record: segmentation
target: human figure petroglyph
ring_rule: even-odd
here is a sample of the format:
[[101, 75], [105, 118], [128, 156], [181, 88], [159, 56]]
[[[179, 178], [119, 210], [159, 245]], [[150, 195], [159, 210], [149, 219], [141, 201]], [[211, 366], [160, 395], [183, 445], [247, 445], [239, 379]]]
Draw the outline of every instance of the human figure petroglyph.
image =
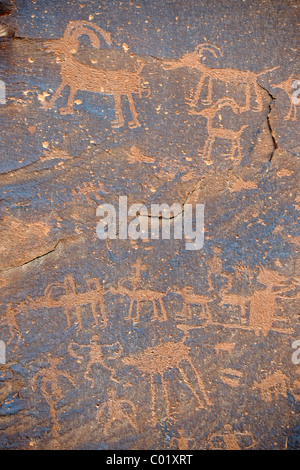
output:
[[287, 390], [288, 378], [282, 371], [277, 371], [267, 377], [259, 383], [255, 382], [254, 384], [254, 388], [260, 391], [262, 399], [267, 403], [271, 403], [274, 399], [278, 400], [281, 394], [287, 398]]
[[[4, 323], [6, 323], [8, 327], [9, 331], [10, 337], [6, 343], [7, 347], [17, 336], [17, 341], [16, 346], [19, 344], [22, 339], [22, 336], [17, 318], [17, 316], [20, 312], [12, 307], [12, 303], [8, 302], [6, 306], [6, 311], [4, 316], [5, 317], [0, 320], [0, 325]], [[25, 317], [26, 315], [26, 310], [24, 313]]]
[[57, 415], [56, 406], [59, 401], [64, 397], [59, 381], [60, 377], [64, 377], [66, 379], [76, 388], [76, 384], [72, 376], [67, 372], [57, 369], [57, 367], [61, 360], [58, 358], [49, 358], [49, 367], [39, 370], [31, 380], [32, 384], [32, 390], [36, 392], [38, 379], [42, 380], [41, 381], [40, 390], [45, 400], [49, 406], [53, 424], [52, 429], [53, 434], [55, 439], [57, 440], [59, 436], [59, 421]]
[[102, 327], [106, 326], [108, 322], [105, 309], [104, 298], [104, 290], [100, 283], [99, 279], [95, 278], [87, 279], [86, 282], [88, 288], [86, 292], [77, 292], [75, 280], [72, 275], [67, 275], [62, 283], [55, 283], [49, 284], [45, 290], [44, 295], [35, 300], [28, 297], [24, 303], [27, 308], [35, 309], [42, 308], [63, 308], [65, 313], [68, 327], [69, 329], [71, 326], [71, 312], [75, 310], [79, 329], [80, 331], [82, 328], [82, 318], [81, 307], [85, 305], [90, 305], [95, 325], [99, 325], [99, 315], [98, 310], [100, 310], [102, 321]]
[[[157, 346], [149, 347], [143, 351], [137, 354], [125, 357], [122, 360], [125, 365], [131, 366], [139, 370], [144, 375], [150, 375], [150, 384], [152, 404], [152, 417], [155, 422], [156, 410], [156, 392], [154, 380], [155, 374], [160, 377], [164, 393], [166, 405], [166, 413], [169, 417], [171, 407], [168, 390], [164, 375], [168, 370], [176, 368], [180, 372], [185, 384], [190, 390], [193, 395], [196, 399], [198, 404], [197, 408], [206, 408], [211, 405], [211, 401], [206, 391], [204, 383], [200, 375], [194, 365], [191, 356], [191, 348], [184, 344], [189, 327], [185, 325], [177, 325], [184, 333], [181, 342], [174, 342], [168, 341]], [[188, 363], [194, 374], [194, 384], [189, 379], [183, 365], [184, 361]]]
[[[95, 384], [95, 380], [90, 376], [92, 367], [95, 365], [101, 365], [105, 369], [109, 371], [112, 376], [115, 369], [108, 365], [105, 361], [103, 353], [103, 348], [110, 348], [116, 346], [116, 353], [113, 357], [109, 355], [105, 360], [115, 360], [121, 356], [123, 352], [122, 344], [118, 340], [114, 343], [110, 344], [103, 344], [99, 343], [99, 337], [93, 334], [90, 344], [86, 345], [80, 345], [81, 348], [89, 348], [89, 361], [88, 359], [86, 370], [84, 374], [85, 379], [91, 382], [91, 388], [94, 388]], [[69, 354], [73, 357], [77, 359], [83, 359], [83, 356], [78, 355], [74, 350], [73, 347], [76, 343], [70, 343], [68, 347]], [[111, 380], [116, 381], [116, 379], [111, 376]]]
[[215, 299], [207, 296], [201, 295], [194, 293], [194, 288], [191, 286], [184, 286], [186, 287], [176, 289], [172, 289], [172, 291], [177, 293], [181, 295], [183, 299], [183, 308], [181, 312], [176, 316], [186, 319], [192, 319], [192, 312], [191, 305], [200, 305], [202, 309], [202, 315], [206, 320], [207, 324], [212, 322], [212, 317], [209, 308], [208, 304]]
[[55, 102], [62, 94], [63, 90], [66, 86], [70, 86], [70, 91], [67, 106], [59, 111], [64, 114], [74, 113], [74, 101], [77, 91], [84, 91], [112, 95], [114, 99], [116, 118], [112, 123], [113, 127], [118, 128], [123, 126], [125, 122], [122, 107], [121, 100], [122, 96], [126, 96], [128, 101], [133, 120], [128, 124], [131, 129], [138, 127], [141, 125], [138, 119], [138, 114], [134, 105], [133, 95], [138, 94], [141, 98], [145, 87], [144, 82], [140, 74], [145, 64], [141, 63], [135, 72], [124, 70], [105, 70], [84, 64], [75, 59], [74, 54], [78, 51], [79, 45], [78, 38], [83, 35], [87, 35], [90, 39], [92, 45], [96, 48], [100, 48], [100, 41], [96, 33], [100, 34], [108, 46], [112, 44], [111, 34], [95, 24], [85, 21], [71, 21], [65, 30], [63, 38], [46, 42], [46, 46], [60, 58], [65, 56], [61, 63], [61, 75], [62, 81], [55, 93], [47, 104], [48, 108], [53, 106]]
[[[273, 326], [273, 324], [276, 320], [287, 324], [288, 319], [282, 316], [275, 318], [276, 300], [278, 298], [288, 299], [281, 294], [289, 289], [286, 285], [288, 280], [284, 276], [280, 275], [275, 271], [269, 270], [261, 266], [257, 278], [258, 282], [266, 286], [266, 288], [262, 290], [261, 289], [254, 292], [251, 297], [250, 308], [250, 321], [249, 326], [254, 330], [256, 335], [262, 334], [266, 337], [270, 330], [285, 333], [291, 333], [291, 330], [287, 328], [278, 328]], [[273, 291], [276, 287], [282, 289], [279, 291]]]
[[[295, 77], [293, 79], [293, 75], [294, 74], [290, 75], [288, 79], [281, 82], [277, 84], [272, 84], [272, 88], [275, 88], [283, 90], [288, 96], [290, 101], [290, 107], [288, 113], [284, 118], [284, 120], [289, 120], [296, 121], [297, 119], [297, 105], [295, 101], [294, 99], [293, 101], [293, 94], [295, 93], [295, 89], [294, 89], [292, 84], [297, 83], [299, 88], [300, 82], [300, 78], [299, 76], [297, 80]], [[299, 105], [300, 103], [300, 99], [298, 98], [297, 97], [298, 103]]]
[[206, 119], [208, 136], [202, 153], [202, 158], [207, 165], [213, 164], [211, 156], [213, 145], [216, 139], [226, 140], [231, 141], [231, 159], [235, 161], [236, 165], [240, 163], [242, 159], [241, 146], [241, 142], [240, 144], [242, 134], [249, 125], [244, 125], [238, 130], [229, 129], [222, 127], [213, 127], [213, 120], [221, 109], [225, 107], [230, 107], [235, 114], [240, 114], [240, 108], [236, 102], [229, 98], [222, 98], [210, 107], [204, 108], [200, 111], [190, 110], [190, 114], [203, 116]]
[[178, 431], [179, 437], [173, 437], [171, 441], [171, 445], [179, 450], [189, 450], [194, 449], [196, 445], [196, 441], [195, 438], [193, 438], [185, 437], [185, 433], [186, 434], [184, 429], [178, 429]]
[[119, 398], [116, 390], [113, 389], [108, 392], [108, 401], [101, 406], [97, 412], [97, 419], [100, 424], [102, 421], [102, 416], [105, 415], [105, 411], [107, 408], [107, 421], [104, 427], [104, 433], [107, 437], [114, 423], [118, 421], [123, 424], [126, 420], [131, 426], [138, 434], [138, 426], [136, 422], [132, 417], [130, 413], [124, 410], [124, 405], [129, 405], [129, 406], [136, 417], [137, 410], [136, 407], [132, 401], [127, 399]]
[[[253, 448], [256, 444], [255, 438], [251, 432], [238, 432], [234, 431], [231, 425], [228, 424], [224, 426], [224, 431], [220, 433], [215, 433], [210, 437], [209, 444], [209, 448], [212, 450], [223, 450], [225, 446], [225, 450], [242, 450], [240, 440], [244, 438], [248, 438], [251, 442], [251, 444], [243, 448], [244, 450]], [[220, 444], [213, 442], [215, 441], [220, 442]], [[221, 442], [223, 442], [223, 447], [221, 446]]]
[[200, 61], [205, 52], [211, 52], [215, 58], [222, 56], [220, 48], [214, 45], [206, 44], [199, 44], [193, 52], [187, 53], [177, 60], [164, 61], [163, 67], [168, 70], [172, 70], [183, 67], [199, 70], [201, 77], [198, 83], [196, 91], [189, 103], [189, 107], [196, 107], [200, 98], [206, 78], [208, 81], [208, 92], [207, 99], [202, 102], [210, 106], [213, 101], [213, 81], [218, 80], [226, 84], [245, 85], [245, 104], [242, 111], [247, 111], [251, 109], [251, 90], [253, 89], [257, 105], [253, 110], [257, 112], [261, 112], [263, 108], [262, 90], [260, 88], [257, 81], [259, 77], [278, 69], [278, 66], [259, 73], [228, 68], [211, 68]]

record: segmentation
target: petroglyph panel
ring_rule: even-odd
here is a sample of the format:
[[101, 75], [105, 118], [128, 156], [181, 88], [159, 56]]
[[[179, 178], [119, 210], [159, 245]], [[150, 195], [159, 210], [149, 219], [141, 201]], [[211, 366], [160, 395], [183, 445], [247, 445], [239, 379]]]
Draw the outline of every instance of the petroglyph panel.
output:
[[[20, 0], [0, 24], [0, 83], [7, 96], [0, 103], [0, 352], [0, 449], [115, 449], [208, 450], [299, 449], [299, 414], [300, 384], [297, 343], [300, 339], [299, 316], [299, 119], [300, 91], [299, 41], [300, 7], [295, 0], [234, 1], [222, 0], [124, 2], [117, 0], [60, 2]], [[185, 249], [190, 237], [175, 237], [175, 222], [197, 204], [204, 204], [204, 246], [194, 251]], [[129, 237], [120, 224], [120, 196], [137, 209], [127, 214], [128, 226], [141, 229], [152, 220], [160, 228], [159, 237]], [[114, 238], [97, 238], [97, 207], [102, 205], [115, 208], [117, 229]], [[153, 204], [180, 205], [177, 213], [153, 215]], [[170, 224], [171, 238], [162, 238], [164, 224]]]

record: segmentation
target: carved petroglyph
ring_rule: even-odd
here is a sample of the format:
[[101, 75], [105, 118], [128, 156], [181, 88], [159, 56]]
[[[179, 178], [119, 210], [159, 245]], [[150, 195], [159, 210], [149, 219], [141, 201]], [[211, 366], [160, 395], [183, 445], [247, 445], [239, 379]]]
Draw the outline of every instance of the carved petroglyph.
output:
[[[141, 281], [141, 271], [146, 268], [142, 264], [139, 258], [134, 266], [136, 271], [135, 276], [127, 277], [120, 280], [117, 288], [112, 287], [109, 289], [111, 293], [120, 295], [125, 297], [129, 297], [130, 301], [128, 317], [127, 315], [126, 319], [131, 320], [133, 319], [133, 308], [136, 301], [136, 311], [135, 320], [136, 322], [140, 321], [140, 304], [143, 302], [151, 302], [153, 309], [153, 320], [162, 321], [167, 321], [167, 313], [164, 305], [163, 298], [166, 294], [164, 292], [160, 292], [149, 289], [143, 289], [138, 287]], [[123, 285], [127, 280], [131, 284], [130, 288]], [[160, 313], [158, 309], [157, 304], [159, 305]]]
[[75, 310], [79, 329], [80, 331], [82, 328], [82, 318], [81, 307], [90, 304], [95, 325], [99, 325], [99, 310], [102, 318], [102, 325], [104, 328], [107, 324], [107, 319], [104, 302], [104, 292], [99, 280], [97, 278], [87, 279], [86, 283], [88, 287], [87, 291], [83, 293], [77, 292], [75, 280], [72, 275], [67, 275], [62, 283], [54, 283], [47, 286], [43, 296], [35, 300], [27, 298], [26, 303], [27, 307], [35, 310], [41, 308], [63, 308], [65, 313], [68, 327], [71, 328], [71, 312]]
[[[272, 88], [277, 88], [282, 90], [288, 95], [290, 102], [290, 107], [288, 113], [284, 118], [284, 120], [289, 120], [296, 121], [297, 119], [297, 105], [295, 101], [294, 99], [293, 101], [293, 94], [295, 93], [295, 89], [293, 88], [293, 84], [296, 83], [300, 86], [300, 81], [298, 76], [298, 80], [291, 75], [288, 79], [281, 82], [277, 84], [272, 84]], [[299, 104], [299, 97], [298, 99], [297, 98]]]
[[232, 287], [232, 281], [231, 277], [228, 276], [228, 283], [226, 287], [220, 290], [220, 294], [221, 300], [220, 304], [224, 306], [230, 305], [231, 306], [239, 306], [241, 311], [241, 324], [245, 324], [247, 320], [246, 315], [246, 306], [248, 301], [249, 303], [249, 297], [245, 297], [245, 296], [229, 292]]
[[200, 305], [202, 309], [202, 313], [201, 318], [205, 319], [207, 323], [211, 323], [212, 319], [210, 311], [208, 305], [214, 298], [210, 298], [206, 296], [195, 294], [192, 286], [186, 286], [177, 290], [173, 290], [173, 292], [178, 293], [182, 296], [183, 302], [183, 308], [181, 312], [177, 316], [178, 318], [185, 319], [192, 319], [192, 312], [191, 305]]
[[66, 379], [76, 388], [76, 384], [75, 382], [70, 374], [64, 371], [57, 369], [58, 364], [59, 366], [60, 358], [49, 358], [49, 367], [39, 370], [35, 376], [31, 379], [32, 385], [32, 390], [35, 392], [38, 386], [38, 381], [41, 381], [40, 390], [42, 395], [49, 406], [53, 425], [52, 426], [52, 430], [55, 440], [57, 440], [59, 436], [59, 428], [60, 430], [59, 421], [57, 415], [56, 406], [59, 401], [64, 397], [59, 381], [60, 377], [64, 377]]
[[[283, 283], [287, 283], [288, 280], [274, 271], [269, 270], [261, 266], [257, 280], [259, 282], [267, 287], [263, 290], [258, 290], [251, 296], [250, 309], [250, 325], [254, 330], [256, 335], [262, 333], [265, 337], [271, 329], [272, 330], [283, 333], [291, 333], [292, 331], [287, 328], [278, 328], [273, 326], [274, 322], [287, 323], [289, 320], [281, 316], [275, 318], [276, 300], [278, 298], [286, 299], [286, 297], [281, 295], [284, 291], [288, 290], [288, 288], [282, 286]], [[281, 291], [273, 291], [277, 287], [281, 287]]]
[[141, 163], [154, 163], [156, 160], [156, 158], [152, 156], [148, 156], [143, 154], [139, 148], [135, 146], [132, 146], [127, 153], [127, 157], [128, 161], [130, 164]]
[[240, 163], [242, 159], [241, 146], [240, 142], [242, 134], [248, 125], [242, 126], [238, 131], [221, 127], [217, 127], [213, 126], [213, 121], [220, 110], [224, 107], [230, 107], [235, 114], [240, 114], [240, 108], [234, 100], [227, 98], [222, 98], [210, 107], [205, 108], [200, 111], [190, 110], [190, 114], [199, 115], [205, 118], [207, 122], [207, 128], [208, 136], [202, 154], [202, 158], [207, 165], [213, 164], [211, 156], [213, 145], [216, 139], [232, 141], [230, 158], [237, 164]]
[[[105, 435], [108, 436], [110, 431], [113, 426], [115, 422], [123, 423], [127, 421], [135, 431], [138, 434], [138, 426], [136, 422], [132, 417], [132, 413], [136, 414], [137, 410], [133, 402], [127, 399], [119, 398], [118, 397], [116, 390], [113, 389], [108, 392], [108, 401], [103, 404], [99, 408], [97, 412], [97, 419], [99, 423], [102, 423], [102, 417], [107, 420], [104, 426], [103, 430]], [[132, 412], [128, 412], [125, 408], [124, 410], [124, 405], [128, 405]]]
[[255, 382], [253, 387], [260, 391], [262, 399], [267, 403], [271, 403], [274, 399], [278, 400], [281, 394], [287, 398], [287, 388], [288, 378], [285, 374], [280, 371], [278, 371], [270, 375], [261, 382], [259, 383]]
[[[103, 348], [110, 349], [108, 348], [117, 349], [113, 356], [107, 356], [105, 360], [114, 360], [118, 358], [122, 355], [123, 351], [122, 345], [118, 340], [114, 343], [110, 344], [100, 344], [98, 336], [94, 335], [92, 336], [90, 344], [86, 345], [80, 345], [81, 348], [89, 348], [89, 358], [87, 364], [86, 370], [84, 374], [85, 379], [91, 382], [91, 388], [94, 388], [95, 384], [95, 380], [90, 376], [93, 366], [101, 365], [105, 369], [109, 371], [112, 376], [114, 369], [105, 362], [103, 352]], [[77, 359], [83, 359], [83, 356], [78, 355], [74, 350], [73, 345], [74, 347], [75, 343], [71, 343], [68, 347], [69, 354], [73, 357]], [[111, 379], [115, 381], [112, 377]]]
[[3, 318], [0, 321], [0, 325], [4, 324], [6, 323], [8, 327], [9, 331], [10, 337], [6, 342], [7, 347], [17, 336], [17, 341], [16, 346], [19, 344], [22, 339], [22, 336], [17, 318], [18, 313], [20, 312], [17, 310], [13, 309], [12, 304], [10, 301], [6, 306], [6, 311]]
[[222, 370], [221, 380], [226, 384], [230, 386], [231, 387], [236, 387], [240, 386], [240, 381], [243, 376], [243, 374], [241, 371], [229, 368]]
[[225, 342], [221, 343], [217, 343], [214, 348], [218, 355], [222, 352], [226, 352], [227, 353], [232, 354], [233, 350], [235, 349], [236, 343], [232, 343]]
[[[225, 425], [223, 433], [216, 433], [211, 436], [209, 442], [209, 448], [212, 450], [242, 450], [253, 448], [256, 444], [255, 438], [252, 433], [248, 432], [242, 432], [244, 433], [233, 431], [233, 430], [231, 425]], [[249, 440], [250, 443], [248, 445], [242, 446], [242, 442], [244, 439]]]
[[[279, 323], [287, 324], [289, 320], [282, 316], [275, 315], [276, 305], [276, 299], [281, 298], [289, 301], [289, 298], [280, 294], [290, 289], [287, 287], [283, 287], [282, 284], [287, 282], [286, 278], [278, 274], [274, 271], [270, 270], [260, 266], [257, 281], [267, 287], [265, 289], [257, 290], [251, 295], [247, 296], [228, 292], [232, 285], [229, 277], [228, 287], [220, 291], [221, 300], [220, 304], [223, 305], [239, 306], [241, 313], [240, 323], [234, 323], [230, 324], [215, 322], [211, 324], [222, 326], [226, 328], [238, 328], [246, 330], [253, 330], [257, 336], [261, 334], [267, 336], [270, 331], [288, 334], [294, 333], [292, 329], [285, 326], [281, 327], [280, 325], [276, 326]], [[249, 302], [249, 319], [247, 319], [247, 306]], [[274, 291], [274, 287], [281, 287], [281, 291]]]
[[100, 48], [100, 41], [96, 33], [99, 33], [108, 45], [112, 45], [111, 34], [95, 24], [85, 21], [71, 21], [66, 28], [63, 38], [47, 42], [46, 46], [52, 51], [61, 59], [61, 75], [62, 81], [55, 93], [45, 106], [52, 108], [55, 102], [62, 94], [65, 87], [69, 85], [70, 91], [67, 106], [59, 111], [63, 114], [74, 113], [74, 101], [77, 91], [84, 91], [112, 95], [115, 102], [115, 107], [116, 119], [112, 122], [112, 126], [116, 128], [122, 127], [125, 123], [121, 101], [122, 96], [126, 96], [128, 101], [133, 120], [127, 124], [133, 129], [141, 125], [138, 119], [138, 114], [134, 105], [133, 95], [137, 94], [141, 97], [145, 87], [145, 83], [140, 74], [145, 64], [141, 63], [135, 72], [124, 70], [105, 70], [80, 63], [74, 56], [79, 47], [79, 43], [78, 38], [83, 35], [88, 35], [94, 48]]
[[174, 447], [179, 450], [191, 450], [195, 448], [196, 444], [196, 440], [193, 438], [185, 437], [186, 433], [184, 429], [178, 429], [178, 431], [179, 437], [173, 437], [171, 441], [172, 448], [173, 447]]
[[[206, 408], [210, 406], [211, 402], [205, 388], [204, 382], [194, 365], [190, 354], [191, 350], [188, 346], [184, 344], [188, 327], [184, 325], [178, 325], [184, 332], [181, 342], [172, 342], [168, 341], [157, 346], [149, 347], [142, 352], [135, 355], [125, 357], [122, 361], [126, 365], [134, 367], [146, 375], [150, 375], [150, 381], [152, 404], [152, 417], [155, 422], [156, 410], [156, 398], [157, 394], [154, 380], [155, 374], [160, 377], [164, 393], [166, 405], [166, 414], [170, 417], [171, 409], [171, 405], [166, 381], [164, 375], [169, 370], [175, 368], [179, 371], [185, 384], [190, 390], [196, 399], [198, 404], [198, 408]], [[194, 373], [194, 378], [193, 383], [188, 377], [182, 362], [187, 363]]]
[[245, 103], [243, 107], [243, 111], [249, 111], [251, 108], [251, 91], [254, 91], [255, 98], [257, 105], [253, 110], [257, 112], [261, 112], [263, 108], [262, 91], [259, 86], [257, 81], [258, 77], [278, 69], [278, 66], [259, 73], [228, 68], [211, 68], [204, 64], [201, 60], [205, 52], [211, 52], [216, 59], [222, 55], [220, 48], [214, 45], [206, 44], [200, 44], [196, 47], [194, 52], [186, 53], [179, 60], [165, 61], [162, 66], [167, 70], [171, 70], [183, 67], [199, 70], [201, 77], [198, 83], [196, 91], [194, 95], [188, 102], [189, 106], [196, 107], [200, 98], [206, 79], [208, 79], [208, 92], [206, 100], [201, 99], [204, 104], [211, 105], [213, 101], [213, 81], [216, 80], [223, 82], [224, 84], [245, 85]]

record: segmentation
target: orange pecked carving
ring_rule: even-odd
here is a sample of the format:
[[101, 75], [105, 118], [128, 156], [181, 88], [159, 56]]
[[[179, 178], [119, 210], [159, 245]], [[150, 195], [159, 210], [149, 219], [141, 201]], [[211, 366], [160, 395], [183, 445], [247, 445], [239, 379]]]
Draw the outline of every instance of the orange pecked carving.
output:
[[233, 99], [226, 98], [222, 98], [211, 106], [203, 109], [200, 111], [190, 110], [190, 114], [199, 115], [205, 118], [207, 122], [207, 128], [208, 136], [203, 151], [203, 159], [207, 165], [212, 165], [211, 154], [215, 139], [228, 140], [232, 142], [230, 157], [238, 164], [241, 162], [242, 158], [240, 141], [242, 134], [249, 125], [244, 125], [238, 131], [221, 127], [217, 127], [213, 126], [213, 121], [220, 110], [224, 107], [230, 107], [235, 114], [239, 114], [241, 109]]
[[99, 48], [100, 46], [100, 41], [96, 33], [99, 33], [108, 45], [112, 45], [111, 34], [95, 24], [85, 21], [71, 21], [65, 30], [63, 38], [46, 43], [49, 49], [55, 53], [61, 61], [61, 75], [62, 81], [58, 88], [48, 103], [46, 103], [46, 107], [52, 108], [55, 102], [61, 95], [64, 88], [69, 85], [70, 91], [67, 106], [59, 111], [63, 114], [69, 114], [74, 112], [74, 99], [78, 90], [111, 95], [113, 95], [115, 102], [116, 119], [111, 123], [113, 127], [118, 128], [124, 125], [124, 119], [121, 102], [121, 97], [126, 96], [128, 100], [133, 120], [129, 124], [129, 128], [135, 128], [140, 126], [133, 98], [133, 94], [138, 94], [141, 98], [144, 87], [144, 81], [140, 75], [145, 63], [141, 63], [135, 72], [124, 70], [105, 70], [80, 63], [74, 56], [79, 47], [79, 43], [78, 38], [83, 35], [88, 35], [93, 46]]
[[[170, 401], [167, 386], [164, 375], [167, 371], [174, 368], [178, 369], [186, 385], [190, 390], [198, 402], [198, 408], [205, 408], [211, 405], [211, 402], [205, 388], [204, 383], [193, 363], [190, 353], [190, 348], [184, 343], [189, 327], [185, 325], [176, 325], [185, 332], [181, 342], [174, 342], [168, 341], [155, 347], [150, 347], [138, 354], [126, 357], [122, 360], [124, 364], [134, 367], [143, 373], [150, 375], [150, 381], [152, 404], [152, 414], [153, 420], [155, 420], [156, 394], [154, 379], [154, 375], [159, 375], [161, 379], [166, 403], [166, 410], [167, 416], [170, 416]], [[194, 384], [189, 379], [183, 366], [184, 361], [188, 363], [194, 374]]]
[[197, 70], [201, 73], [201, 77], [198, 83], [196, 91], [192, 99], [188, 100], [191, 107], [196, 107], [200, 98], [206, 79], [208, 79], [208, 94], [206, 100], [202, 100], [203, 104], [211, 105], [213, 101], [213, 80], [219, 80], [225, 84], [230, 83], [237, 85], [245, 85], [245, 104], [243, 107], [243, 112], [251, 109], [251, 90], [253, 88], [257, 105], [253, 111], [261, 112], [263, 108], [263, 104], [262, 95], [257, 80], [259, 76], [266, 74], [277, 69], [279, 66], [257, 73], [229, 68], [211, 68], [204, 64], [201, 59], [205, 52], [211, 52], [215, 58], [222, 56], [222, 52], [217, 46], [208, 44], [199, 44], [193, 52], [187, 53], [177, 60], [165, 61], [162, 66], [168, 70], [184, 67]]
[[98, 410], [97, 414], [97, 418], [100, 423], [103, 419], [102, 416], [105, 415], [105, 411], [107, 408], [107, 421], [104, 426], [103, 430], [105, 435], [108, 436], [110, 430], [115, 422], [123, 423], [126, 421], [131, 425], [134, 430], [138, 433], [138, 427], [135, 420], [130, 413], [125, 410], [124, 405], [129, 406], [136, 415], [136, 407], [132, 401], [126, 399], [118, 398], [116, 390], [112, 389], [108, 394], [108, 401], [103, 404]]

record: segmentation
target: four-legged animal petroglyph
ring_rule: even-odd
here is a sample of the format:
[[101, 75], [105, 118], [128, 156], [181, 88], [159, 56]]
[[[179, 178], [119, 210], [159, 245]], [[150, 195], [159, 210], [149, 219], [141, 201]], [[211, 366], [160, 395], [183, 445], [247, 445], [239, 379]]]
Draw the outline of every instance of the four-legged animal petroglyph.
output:
[[76, 383], [70, 374], [57, 368], [60, 361], [60, 358], [51, 358], [49, 361], [49, 367], [39, 370], [32, 379], [32, 389], [34, 392], [37, 388], [37, 383], [39, 378], [41, 382], [40, 390], [45, 400], [49, 406], [53, 424], [52, 430], [55, 440], [57, 440], [59, 436], [59, 421], [57, 416], [56, 405], [64, 396], [61, 387], [59, 383], [59, 378], [63, 377], [69, 381], [76, 388]]
[[62, 94], [64, 88], [69, 85], [70, 91], [67, 106], [59, 111], [63, 114], [74, 113], [74, 101], [77, 91], [85, 91], [110, 95], [114, 96], [115, 106], [116, 118], [111, 125], [117, 129], [125, 124], [121, 101], [122, 96], [126, 96], [128, 101], [133, 120], [128, 124], [131, 129], [141, 126], [140, 124], [132, 95], [138, 94], [140, 98], [145, 88], [144, 81], [140, 74], [145, 64], [141, 63], [135, 72], [124, 70], [105, 70], [84, 64], [75, 59], [74, 54], [78, 51], [79, 45], [78, 38], [83, 35], [88, 35], [93, 46], [99, 48], [100, 46], [100, 41], [96, 33], [99, 33], [108, 45], [112, 45], [111, 34], [94, 24], [84, 21], [71, 21], [65, 31], [63, 38], [56, 40], [48, 41], [46, 44], [50, 50], [54, 52], [60, 58], [64, 56], [61, 67], [61, 73], [62, 81], [55, 93], [47, 104], [48, 108], [53, 106], [55, 102]]
[[226, 287], [220, 290], [220, 294], [221, 300], [220, 304], [224, 306], [230, 305], [231, 306], [236, 306], [240, 307], [241, 313], [241, 324], [246, 324], [247, 319], [246, 316], [246, 310], [247, 302], [249, 302], [249, 297], [229, 292], [232, 287], [232, 280], [229, 276], [228, 281], [228, 283]]
[[[166, 410], [167, 416], [170, 416], [170, 408], [171, 406], [167, 386], [164, 375], [169, 370], [174, 368], [178, 369], [186, 385], [190, 390], [196, 399], [198, 404], [198, 408], [205, 408], [211, 405], [211, 402], [205, 388], [204, 383], [193, 363], [190, 352], [190, 348], [184, 344], [186, 333], [186, 327], [182, 325], [184, 335], [181, 342], [166, 342], [157, 346], [149, 347], [140, 353], [130, 356], [124, 357], [122, 360], [125, 365], [129, 365], [137, 369], [143, 373], [150, 375], [150, 380], [152, 404], [152, 413], [153, 419], [155, 418], [156, 398], [156, 392], [154, 380], [155, 375], [159, 375], [161, 379], [163, 389], [166, 402]], [[184, 361], [188, 363], [193, 372], [196, 379], [193, 384], [189, 379], [183, 365]]]
[[116, 421], [123, 424], [126, 420], [131, 426], [138, 434], [138, 427], [135, 421], [131, 416], [131, 415], [128, 411], [124, 410], [124, 405], [128, 405], [135, 414], [136, 416], [136, 407], [133, 402], [127, 399], [118, 398], [116, 390], [112, 389], [108, 394], [108, 401], [99, 408], [97, 412], [97, 418], [100, 424], [102, 421], [102, 416], [105, 415], [105, 411], [107, 408], [107, 421], [103, 428], [105, 436], [108, 436], [109, 432], [113, 426]]
[[238, 165], [242, 159], [240, 140], [243, 132], [248, 126], [246, 125], [242, 126], [238, 131], [221, 127], [213, 127], [213, 121], [219, 111], [224, 107], [230, 107], [235, 114], [240, 114], [240, 108], [234, 100], [227, 98], [222, 98], [210, 107], [205, 108], [200, 111], [191, 110], [190, 114], [203, 116], [207, 122], [207, 128], [208, 136], [203, 151], [203, 159], [208, 166], [212, 164], [211, 156], [213, 145], [216, 139], [226, 140], [231, 141], [231, 159], [235, 161]]
[[[297, 105], [295, 101], [293, 101], [293, 93], [295, 93], [295, 89], [293, 88], [293, 84], [296, 83], [300, 86], [300, 79], [293, 78], [292, 74], [288, 79], [281, 82], [277, 84], [272, 84], [272, 88], [277, 88], [283, 90], [288, 95], [290, 102], [290, 106], [288, 114], [284, 117], [284, 120], [289, 120], [296, 121], [297, 119]], [[299, 100], [299, 98], [296, 99]]]
[[28, 298], [27, 301], [27, 306], [32, 309], [45, 308], [63, 308], [66, 316], [68, 328], [71, 328], [71, 312], [75, 309], [79, 330], [82, 330], [82, 318], [81, 307], [90, 304], [95, 325], [99, 325], [99, 315], [98, 311], [99, 309], [102, 317], [102, 325], [103, 327], [107, 325], [107, 318], [104, 303], [104, 292], [99, 280], [96, 278], [88, 279], [86, 282], [88, 287], [87, 291], [83, 293], [77, 292], [75, 280], [72, 275], [67, 275], [62, 283], [55, 283], [48, 285], [43, 296], [35, 300]]
[[200, 61], [205, 51], [211, 52], [216, 58], [221, 55], [221, 51], [216, 45], [201, 44], [196, 47], [194, 52], [184, 54], [179, 60], [164, 61], [163, 66], [166, 70], [171, 70], [183, 67], [199, 70], [201, 74], [194, 97], [190, 100], [189, 105], [192, 107], [196, 107], [200, 98], [204, 84], [206, 79], [208, 79], [208, 92], [207, 99], [203, 102], [208, 105], [211, 105], [213, 101], [213, 81], [217, 80], [226, 84], [245, 85], [245, 104], [243, 107], [243, 111], [251, 110], [251, 89], [253, 89], [257, 105], [253, 110], [258, 112], [262, 112], [263, 106], [262, 91], [259, 86], [257, 78], [278, 69], [277, 66], [259, 73], [228, 68], [211, 68]]
[[185, 287], [177, 289], [171, 291], [178, 293], [182, 296], [183, 300], [183, 308], [181, 312], [176, 316], [186, 319], [192, 319], [192, 312], [191, 305], [200, 305], [202, 309], [202, 313], [201, 318], [203, 317], [206, 323], [212, 323], [212, 317], [208, 305], [215, 298], [210, 298], [206, 296], [195, 294], [192, 286], [185, 286]]

